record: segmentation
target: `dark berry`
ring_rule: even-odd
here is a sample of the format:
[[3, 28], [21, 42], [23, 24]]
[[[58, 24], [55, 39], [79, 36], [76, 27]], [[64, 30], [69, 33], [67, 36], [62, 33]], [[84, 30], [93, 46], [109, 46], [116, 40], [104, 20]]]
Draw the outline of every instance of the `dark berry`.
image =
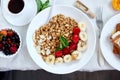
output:
[[20, 41], [19, 36], [16, 34], [14, 34], [15, 40], [18, 44]]
[[10, 48], [10, 44], [6, 44], [8, 43], [4, 44], [4, 47], [7, 48], [5, 49]]
[[7, 36], [3, 36], [2, 39], [2, 41], [7, 41]]
[[19, 36], [16, 34], [14, 35], [15, 39], [19, 40]]
[[0, 42], [0, 52], [2, 50], [3, 46], [2, 42], [1, 44]]
[[16, 42], [14, 35], [13, 37], [11, 37], [12, 42]]
[[5, 55], [10, 55], [11, 54], [9, 50], [7, 49], [6, 49], [3, 51]]

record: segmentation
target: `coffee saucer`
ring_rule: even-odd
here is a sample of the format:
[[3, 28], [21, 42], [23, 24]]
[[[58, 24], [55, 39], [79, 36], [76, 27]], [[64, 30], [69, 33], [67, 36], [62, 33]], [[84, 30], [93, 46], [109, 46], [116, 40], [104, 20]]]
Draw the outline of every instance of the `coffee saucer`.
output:
[[8, 5], [10, 0], [1, 0], [2, 13], [5, 19], [11, 24], [15, 26], [23, 26], [29, 24], [32, 19], [34, 18], [37, 13], [37, 5], [35, 0], [23, 0], [24, 2], [24, 8], [18, 13], [13, 13], [8, 9]]

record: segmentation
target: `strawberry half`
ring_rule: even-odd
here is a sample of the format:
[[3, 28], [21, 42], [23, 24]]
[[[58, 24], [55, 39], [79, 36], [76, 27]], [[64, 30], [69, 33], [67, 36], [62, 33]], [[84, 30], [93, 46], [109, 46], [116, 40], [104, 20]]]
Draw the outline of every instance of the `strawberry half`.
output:
[[78, 35], [74, 35], [72, 36], [72, 40], [74, 43], [78, 43], [79, 39], [79, 36]]
[[62, 51], [56, 51], [55, 54], [56, 57], [62, 57], [63, 55]]
[[63, 49], [63, 55], [70, 54], [70, 52], [69, 47], [67, 47]]
[[77, 44], [73, 43], [71, 43], [69, 47], [70, 52], [72, 52], [72, 51], [77, 49]]
[[80, 31], [81, 30], [77, 27], [73, 28], [73, 33], [77, 35], [79, 35]]

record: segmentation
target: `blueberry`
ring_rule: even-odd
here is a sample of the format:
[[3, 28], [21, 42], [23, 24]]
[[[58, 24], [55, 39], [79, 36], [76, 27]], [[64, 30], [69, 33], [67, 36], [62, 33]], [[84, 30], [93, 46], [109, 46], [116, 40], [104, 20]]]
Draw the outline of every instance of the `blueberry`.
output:
[[11, 38], [12, 42], [19, 43], [20, 43], [20, 40], [18, 35], [16, 34], [14, 34]]
[[19, 40], [19, 36], [16, 34], [14, 34], [15, 39], [18, 40]]
[[5, 55], [10, 55], [11, 54], [9, 50], [7, 49], [6, 49], [3, 51]]

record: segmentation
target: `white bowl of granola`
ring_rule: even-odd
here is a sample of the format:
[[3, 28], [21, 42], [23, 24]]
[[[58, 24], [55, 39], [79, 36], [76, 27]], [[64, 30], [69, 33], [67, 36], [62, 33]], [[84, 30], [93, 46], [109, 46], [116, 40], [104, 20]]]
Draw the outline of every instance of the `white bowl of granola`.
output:
[[27, 47], [30, 55], [33, 60], [39, 66], [43, 69], [49, 72], [59, 74], [64, 74], [73, 72], [80, 69], [86, 64], [88, 63], [94, 52], [96, 43], [95, 31], [93, 27], [93, 25], [85, 14], [76, 9], [72, 7], [66, 6], [55, 6], [53, 14], [53, 16], [48, 23], [46, 23], [48, 15], [50, 8], [48, 8], [39, 13], [33, 20], [30, 25], [27, 32], [27, 39], [26, 37], [27, 43]]

